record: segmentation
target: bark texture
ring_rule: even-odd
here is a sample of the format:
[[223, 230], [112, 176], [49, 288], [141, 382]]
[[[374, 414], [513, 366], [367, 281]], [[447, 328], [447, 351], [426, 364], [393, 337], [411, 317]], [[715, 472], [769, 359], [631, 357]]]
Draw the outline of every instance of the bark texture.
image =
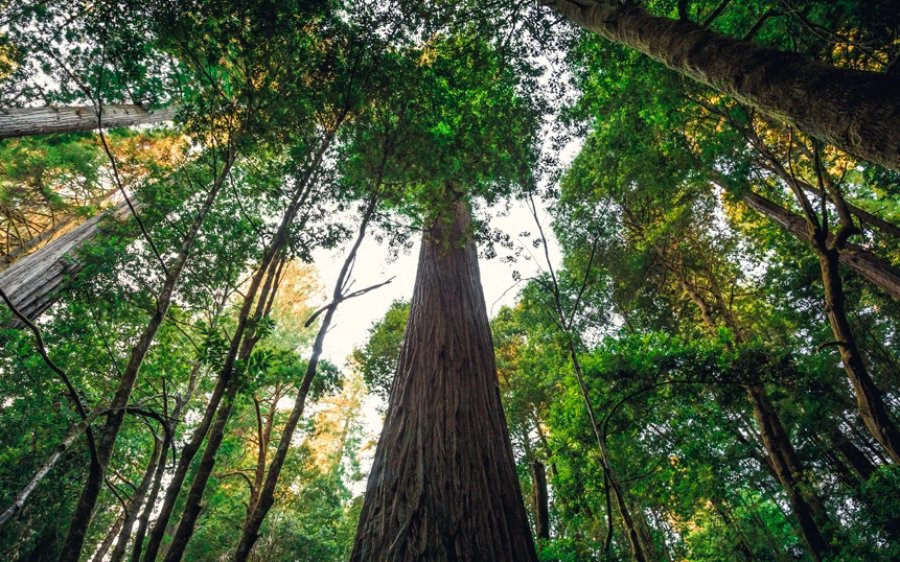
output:
[[[70, 278], [78, 273], [83, 267], [76, 256], [78, 250], [99, 234], [101, 223], [107, 216], [121, 221], [129, 216], [129, 210], [125, 201], [121, 200], [112, 208], [90, 219], [55, 239], [39, 250], [16, 261], [0, 273], [0, 286], [7, 294], [18, 310], [31, 320], [36, 319], [54, 303], [59, 292]], [[19, 322], [14, 319], [10, 321], [10, 326], [20, 326]]]
[[176, 106], [168, 106], [153, 110], [146, 109], [139, 105], [104, 105], [99, 119], [94, 106], [52, 107], [16, 108], [0, 109], [0, 139], [19, 137], [43, 134], [85, 131], [95, 130], [102, 121], [103, 128], [122, 127], [163, 122], [172, 120], [176, 112]]
[[470, 215], [466, 204], [457, 202], [424, 233], [408, 325], [383, 431], [378, 444], [351, 558], [351, 562], [433, 562], [456, 561], [535, 562], [537, 558], [516, 474], [510, 442], [500, 400], [492, 342], [479, 274], [476, 249], [470, 237]]
[[692, 22], [653, 16], [637, 3], [608, 0], [586, 1], [556, 0], [553, 6], [572, 22], [609, 40], [632, 48], [693, 79], [727, 94], [772, 116], [788, 122], [810, 135], [840, 148], [857, 157], [895, 169], [900, 169], [900, 79], [890, 74], [842, 69], [816, 62], [797, 54], [765, 48], [753, 42], [739, 40], [716, 33]]

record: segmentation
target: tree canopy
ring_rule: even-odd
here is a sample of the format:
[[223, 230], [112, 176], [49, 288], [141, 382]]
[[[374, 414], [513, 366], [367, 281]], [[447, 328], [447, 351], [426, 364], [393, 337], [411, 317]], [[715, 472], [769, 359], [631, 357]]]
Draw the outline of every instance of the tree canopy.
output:
[[[71, 2], [9, 0], [0, 7], [0, 558], [21, 561], [436, 561], [890, 561], [900, 558], [900, 8], [892, 0], [561, 0], [557, 1], [177, 0]], [[420, 253], [414, 293], [395, 301], [378, 291], [396, 279], [360, 267], [362, 254], [381, 247], [390, 260], [418, 244]], [[375, 320], [347, 358], [332, 355], [338, 310], [366, 308]], [[488, 314], [478, 256], [509, 263], [508, 287]], [[500, 214], [516, 217], [516, 231], [497, 230]]]

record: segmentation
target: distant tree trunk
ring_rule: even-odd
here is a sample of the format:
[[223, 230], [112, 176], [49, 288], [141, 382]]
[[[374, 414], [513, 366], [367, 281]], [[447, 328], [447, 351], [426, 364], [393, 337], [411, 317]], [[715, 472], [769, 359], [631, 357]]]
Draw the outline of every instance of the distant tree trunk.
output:
[[841, 456], [852, 470], [859, 482], [866, 482], [875, 471], [876, 467], [865, 453], [835, 426], [832, 426], [827, 433], [827, 438], [829, 443]]
[[92, 467], [74, 512], [59, 562], [78, 562], [86, 535], [123, 420], [130, 396], [138, 377], [143, 362], [166, 315], [178, 282], [187, 263], [194, 242], [200, 233], [204, 220], [212, 207], [234, 161], [235, 155], [232, 151], [226, 157], [223, 166], [212, 185], [176, 256], [168, 266], [165, 278], [157, 298], [155, 312], [143, 330], [129, 357], [129, 361], [123, 371], [109, 408], [110, 412], [104, 425], [99, 433], [97, 454], [99, 466]]
[[804, 538], [814, 559], [821, 560], [830, 553], [830, 542], [826, 536], [831, 525], [826, 511], [817, 495], [812, 491], [802, 466], [775, 409], [766, 392], [761, 386], [751, 386], [744, 387], [751, 402], [762, 440], [777, 477], [788, 496], [793, 512], [799, 523]]
[[127, 515], [127, 511], [123, 511], [117, 515], [112, 525], [109, 529], [103, 540], [98, 547], [90, 561], [92, 562], [102, 562], [111, 547], [113, 542], [120, 533]]
[[476, 249], [471, 237], [468, 205], [458, 200], [424, 232], [409, 319], [382, 435], [377, 447], [351, 558], [351, 562], [434, 562], [457, 561], [535, 562], [537, 558], [515, 470], [515, 464], [500, 400], [491, 336], [480, 280]]
[[839, 251], [831, 247], [819, 249], [819, 259], [825, 296], [825, 309], [844, 368], [847, 373], [854, 391], [859, 412], [865, 426], [875, 439], [895, 463], [900, 463], [900, 432], [891, 417], [881, 391], [876, 385], [866, 367], [847, 316], [843, 283], [839, 269]]
[[[322, 355], [325, 336], [330, 329], [333, 318], [339, 304], [348, 297], [345, 293], [350, 273], [360, 247], [365, 237], [367, 228], [375, 209], [377, 201], [374, 194], [370, 200], [358, 230], [356, 238], [345, 260], [334, 285], [331, 303], [327, 306], [312, 349], [305, 374], [297, 393], [293, 407], [281, 435], [278, 446], [269, 467], [262, 487], [255, 481], [253, 488], [249, 511], [242, 528], [242, 533], [234, 557], [234, 562], [244, 562], [248, 559], [259, 534], [263, 521], [274, 504], [276, 487], [285, 461], [293, 440], [293, 435], [305, 409], [306, 400], [317, 371], [318, 364]], [[263, 454], [262, 459], [264, 469], [265, 458]], [[264, 471], [257, 471], [258, 476]]]
[[531, 462], [532, 484], [532, 500], [535, 511], [535, 534], [537, 538], [546, 540], [550, 538], [549, 503], [549, 496], [547, 482], [546, 470], [543, 463], [536, 459]]
[[[206, 446], [186, 497], [183, 512], [164, 560], [168, 562], [181, 560], [193, 532], [202, 507], [202, 499], [216, 462], [217, 454], [225, 435], [225, 427], [230, 417], [241, 381], [235, 367], [249, 358], [259, 338], [252, 325], [269, 311], [276, 290], [278, 267], [281, 243], [269, 248], [263, 259], [263, 264], [255, 275], [247, 292], [238, 319], [238, 324], [215, 389], [203, 422], [191, 440], [196, 446], [191, 455], [196, 454], [205, 435]], [[156, 522], [145, 556], [145, 561], [152, 562], [158, 552], [168, 521], [160, 517]], [[166, 502], [170, 502], [169, 517], [181, 487], [175, 487], [173, 480], [167, 493]], [[183, 481], [190, 464], [183, 453], [178, 467]], [[207, 424], [207, 415], [211, 423]], [[215, 400], [217, 407], [212, 406]]]
[[858, 157], [894, 169], [900, 168], [900, 80], [889, 74], [837, 68], [813, 61], [802, 55], [765, 48], [757, 44], [725, 36], [688, 21], [652, 16], [638, 3], [615, 0], [557, 0], [551, 4], [570, 21], [611, 41], [632, 48], [701, 83], [727, 94], [772, 116], [784, 120], [810, 135], [832, 144]]
[[[315, 154], [282, 218], [281, 224], [269, 244], [245, 296], [231, 343], [217, 382], [206, 408], [203, 418], [183, 450], [173, 477], [168, 486], [160, 514], [151, 531], [144, 556], [144, 562], [154, 562], [161, 547], [175, 506], [192, 461], [214, 423], [218, 422], [219, 407], [229, 407], [225, 420], [230, 414], [230, 401], [224, 400], [231, 391], [230, 387], [236, 361], [246, 358], [255, 346], [255, 336], [243, 337], [252, 319], [259, 318], [263, 310], [265, 296], [260, 297], [256, 311], [251, 310], [258, 292], [262, 289], [264, 295], [269, 295], [265, 284], [273, 283], [277, 268], [272, 267], [280, 254], [287, 239], [288, 231], [301, 207], [305, 204], [311, 192], [311, 182], [334, 137], [337, 125], [325, 137]], [[198, 483], [199, 496], [196, 492], [193, 498], [200, 502], [209, 476], [199, 472], [194, 481]], [[183, 532], [184, 548], [193, 531], [193, 523], [189, 523]], [[207, 464], [210, 474], [215, 462], [216, 451], [210, 449], [206, 444], [211, 456]], [[199, 505], [186, 504], [185, 510], [195, 511], [199, 516]], [[188, 521], [196, 516], [188, 514]], [[197, 480], [198, 475], [202, 483]]]
[[[0, 139], [46, 134], [97, 130], [98, 126], [98, 117], [94, 106], [74, 106], [70, 107], [0, 108]], [[122, 127], [171, 121], [175, 116], [177, 107], [170, 106], [149, 110], [139, 105], [103, 105], [101, 119], [104, 128]]]
[[[129, 210], [124, 200], [114, 207], [97, 215], [55, 239], [39, 250], [16, 261], [0, 273], [0, 286], [7, 294], [15, 306], [29, 319], [34, 320], [54, 303], [63, 286], [83, 268], [77, 257], [77, 251], [100, 233], [100, 223], [107, 217], [122, 220], [129, 215]], [[16, 327], [21, 324], [15, 319], [10, 322], [10, 326]]]
[[[829, 538], [831, 523], [823, 504], [809, 482], [804, 469], [776, 410], [763, 385], [745, 385], [744, 389], [751, 404], [763, 446], [767, 454], [766, 463], [788, 496], [792, 510], [800, 525], [801, 532], [814, 559], [818, 561], [827, 556], [831, 550]], [[689, 281], [684, 274], [676, 273], [680, 283], [700, 311], [705, 326], [715, 335], [717, 327], [713, 308]], [[743, 341], [740, 329], [731, 313], [722, 306], [724, 302], [723, 296], [711, 290], [718, 306], [716, 311], [725, 319], [725, 325], [734, 332], [737, 342]], [[712, 288], [718, 287], [718, 283], [712, 282]]]
[[143, 508], [159, 462], [163, 447], [162, 439], [155, 438], [154, 448], [140, 483], [135, 490], [129, 503], [122, 527], [118, 536], [115, 547], [108, 562], [121, 562], [124, 557], [128, 543], [132, 536], [132, 528], [140, 513]]
[[[139, 562], [143, 549], [143, 545], [149, 523], [149, 518], [156, 504], [157, 499], [166, 470], [166, 460], [169, 452], [172, 447], [178, 422], [190, 401], [199, 383], [199, 375], [203, 364], [201, 359], [196, 359], [192, 368], [186, 392], [182, 395], [177, 397], [175, 406], [169, 418], [169, 427], [164, 436], [162, 448], [155, 472], [151, 489], [146, 502], [146, 507], [140, 516], [134, 538], [134, 544], [130, 558], [131, 562]], [[220, 302], [209, 328], [211, 331], [216, 328], [222, 310], [227, 301], [227, 292]], [[191, 443], [187, 443], [184, 448], [185, 450]], [[181, 479], [177, 485], [180, 489]]]

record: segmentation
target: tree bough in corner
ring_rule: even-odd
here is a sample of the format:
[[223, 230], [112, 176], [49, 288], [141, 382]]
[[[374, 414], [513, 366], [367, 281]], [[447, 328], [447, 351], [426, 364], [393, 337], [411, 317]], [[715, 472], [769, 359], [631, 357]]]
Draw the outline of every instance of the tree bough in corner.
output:
[[695, 23], [654, 16], [638, 5], [610, 0], [585, 1], [557, 0], [551, 4], [570, 21], [611, 41], [634, 49], [697, 81], [730, 95], [774, 117], [785, 120], [810, 135], [832, 144], [857, 157], [894, 169], [900, 169], [900, 79], [896, 75], [838, 68], [813, 61], [803, 55], [766, 48], [752, 42], [739, 40], [713, 32]]

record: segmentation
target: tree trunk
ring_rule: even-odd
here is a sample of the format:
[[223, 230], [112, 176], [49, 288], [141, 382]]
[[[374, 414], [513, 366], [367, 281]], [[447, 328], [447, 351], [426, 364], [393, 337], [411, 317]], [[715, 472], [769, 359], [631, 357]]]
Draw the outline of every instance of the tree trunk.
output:
[[[304, 377], [299, 388], [292, 410], [282, 432], [278, 447], [268, 469], [264, 483], [261, 489], [256, 484], [255, 491], [251, 494], [256, 496], [256, 501], [251, 500], [249, 513], [244, 523], [241, 536], [234, 558], [235, 562], [246, 562], [257, 539], [263, 521], [274, 503], [274, 496], [280, 473], [288, 454], [296, 427], [304, 412], [306, 399], [313, 381], [323, 349], [324, 340], [339, 304], [349, 296], [344, 293], [353, 264], [360, 246], [364, 240], [368, 224], [375, 210], [376, 198], [372, 196], [358, 230], [356, 239], [343, 264], [334, 286], [331, 302], [325, 310], [324, 316], [316, 337]], [[261, 460], [265, 462], [264, 453]]]
[[836, 426], [832, 426], [827, 433], [827, 438], [830, 444], [840, 455], [844, 460], [846, 465], [851, 468], [856, 478], [861, 483], [865, 483], [875, 471], [876, 467], [866, 454], [855, 444]]
[[[77, 251], [83, 246], [98, 235], [101, 223], [107, 216], [122, 221], [131, 214], [124, 199], [114, 207], [101, 213], [53, 240], [38, 251], [16, 261], [0, 273], [0, 285], [18, 310], [31, 320], [35, 319], [54, 303], [60, 290], [72, 276], [76, 275], [84, 267], [77, 259]], [[12, 327], [20, 326], [19, 320], [14, 319], [8, 324]]]
[[424, 232], [410, 315], [383, 431], [378, 443], [350, 562], [434, 562], [457, 561], [533, 562], [537, 559], [515, 469], [515, 463], [501, 405], [490, 331], [480, 280], [476, 249], [471, 237], [469, 209], [459, 200]]
[[[184, 509], [165, 560], [180, 560], [191, 536], [202, 507], [201, 502], [207, 484], [215, 465], [217, 453], [225, 434], [225, 427], [232, 411], [240, 380], [235, 368], [237, 363], [245, 361], [250, 355], [257, 340], [251, 326], [252, 321], [261, 318], [266, 302], [275, 282], [275, 252], [267, 252], [263, 265], [255, 274], [244, 300], [238, 319], [238, 326], [232, 339], [231, 345], [203, 419], [182, 454], [175, 476], [169, 486], [164, 504], [165, 517], [161, 514], [154, 525], [144, 558], [145, 562], [153, 562], [158, 552], [176, 501], [193, 458], [206, 437], [206, 447], [186, 498]], [[257, 306], [253, 312], [254, 301]]]
[[[329, 137], [314, 158], [312, 167], [307, 171], [283, 217], [280, 225], [264, 255], [247, 291], [238, 317], [237, 326], [215, 388], [211, 396], [201, 422], [184, 448], [173, 478], [169, 484], [160, 514], [151, 532], [144, 556], [144, 562], [154, 562], [159, 551], [175, 505], [191, 463], [216, 418], [218, 409], [230, 386], [236, 361], [245, 359], [252, 350], [255, 340], [252, 336], [245, 338], [244, 334], [252, 318], [259, 318], [262, 311], [260, 307], [266, 299], [273, 281], [276, 268], [272, 266], [287, 240], [288, 229], [292, 223], [300, 207], [304, 205], [311, 191], [309, 184], [330, 142]], [[256, 313], [251, 310], [261, 285], [263, 294], [258, 301]], [[209, 465], [210, 472], [215, 462], [215, 451], [210, 451], [212, 458]], [[185, 510], [195, 510], [192, 506], [186, 505]], [[202, 489], [197, 500], [202, 500]], [[194, 532], [192, 523], [190, 532]], [[196, 508], [199, 515], [199, 504]], [[189, 538], [189, 533], [183, 545]]]
[[[132, 535], [132, 528], [144, 505], [147, 494], [153, 481], [163, 447], [163, 442], [156, 437], [150, 460], [139, 484], [131, 498], [122, 527], [117, 539], [116, 544], [108, 562], [121, 562], [124, 557], [128, 543]], [[152, 505], [148, 505], [147, 509], [152, 509]]]
[[128, 512], [123, 510], [116, 518], [91, 559], [91, 562], [102, 562], [111, 547], [113, 542], [119, 534]]
[[825, 309], [840, 355], [844, 368], [847, 373], [854, 391], [859, 412], [866, 428], [895, 463], [900, 463], [900, 432], [891, 418], [882, 394], [866, 368], [846, 313], [843, 286], [838, 265], [840, 255], [837, 249], [830, 248], [818, 252], [825, 295]]
[[104, 128], [110, 128], [158, 123], [172, 120], [176, 113], [177, 108], [171, 105], [152, 110], [148, 110], [139, 105], [103, 105], [99, 121], [95, 108], [91, 106], [15, 108], [0, 109], [0, 139], [45, 134], [96, 130], [100, 121]]
[[840, 148], [857, 157], [894, 169], [900, 169], [900, 80], [888, 74], [837, 68], [813, 61], [802, 55], [770, 49], [748, 41], [742, 41], [716, 33], [692, 22], [653, 16], [637, 3], [608, 0], [585, 2], [570, 0], [555, 0], [554, 7], [572, 22], [609, 40], [634, 49], [699, 82], [727, 94], [772, 116], [784, 120], [810, 135]]
[[77, 424], [54, 450], [46, 461], [22, 490], [15, 498], [10, 506], [0, 513], [0, 528], [23, 508], [28, 498], [49, 473], [64, 454], [85, 431], [90, 425], [103, 411], [98, 408]]
[[170, 265], [157, 299], [155, 312], [141, 334], [120, 377], [117, 389], [110, 404], [110, 412], [104, 425], [101, 429], [98, 441], [97, 454], [99, 466], [89, 471], [88, 477], [76, 507], [59, 562], [78, 562], [84, 541], [121, 426], [132, 390], [136, 382], [144, 359], [166, 315], [182, 272], [187, 263], [191, 249], [213, 204], [220, 189], [224, 184], [235, 156], [232, 151], [227, 157], [206, 198], [176, 256]]
[[538, 460], [534, 460], [531, 464], [532, 482], [532, 500], [535, 512], [535, 534], [538, 539], [542, 539], [549, 540], [550, 536], [549, 505], [549, 496], [548, 492], [546, 470], [544, 464]]
[[[841, 263], [884, 291], [895, 299], [900, 300], [900, 272], [892, 265], [859, 246], [851, 243], [845, 243], [843, 248], [839, 250], [837, 258]], [[807, 228], [805, 219], [798, 215], [753, 192], [747, 191], [741, 193], [741, 197], [747, 205], [773, 220], [799, 239], [809, 244], [814, 244]], [[827, 243], [831, 243], [833, 236], [829, 235]], [[719, 184], [722, 188], [728, 189], [725, 185]]]
[[808, 482], [801, 464], [773, 405], [764, 389], [758, 386], [746, 386], [746, 392], [751, 402], [762, 440], [778, 479], [786, 492], [795, 516], [799, 523], [804, 538], [814, 559], [818, 561], [826, 557], [830, 550], [830, 542], [827, 537], [831, 525], [826, 510]]
[[[231, 377], [224, 394], [213, 424], [210, 428], [206, 447], [202, 456], [194, 479], [186, 497], [184, 510], [164, 560], [166, 562], [180, 561], [194, 530], [198, 518], [202, 509], [202, 500], [205, 489], [216, 462], [216, 456], [225, 434], [225, 427], [232, 411], [239, 384], [239, 377]], [[148, 547], [147, 555], [151, 555]]]

